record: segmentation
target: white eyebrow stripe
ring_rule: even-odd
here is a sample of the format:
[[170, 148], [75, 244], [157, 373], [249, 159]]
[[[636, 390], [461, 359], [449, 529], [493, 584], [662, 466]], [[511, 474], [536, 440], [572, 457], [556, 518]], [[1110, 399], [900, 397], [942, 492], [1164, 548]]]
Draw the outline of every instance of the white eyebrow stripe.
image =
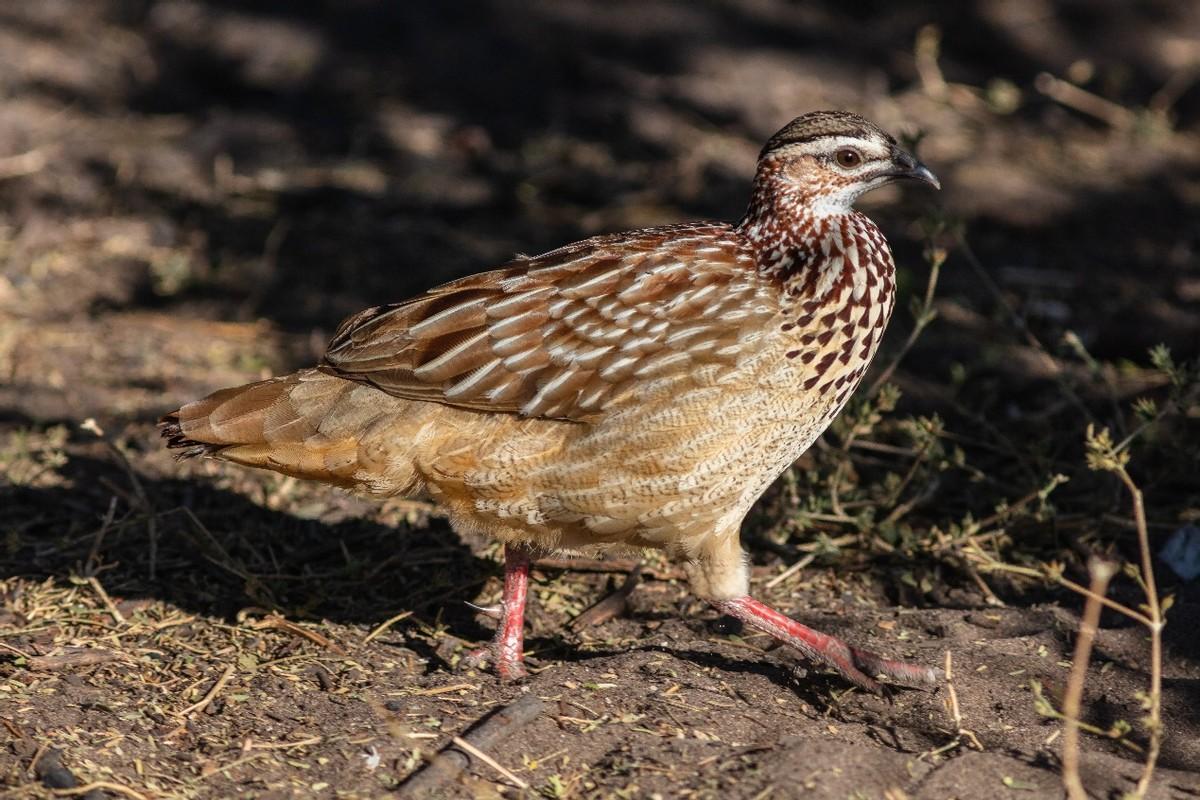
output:
[[787, 149], [801, 154], [820, 155], [844, 147], [852, 147], [860, 151], [869, 158], [877, 158], [881, 159], [890, 157], [891, 147], [886, 143], [882, 143], [873, 138], [862, 138], [849, 136], [831, 135], [825, 135], [800, 143], [788, 146]]

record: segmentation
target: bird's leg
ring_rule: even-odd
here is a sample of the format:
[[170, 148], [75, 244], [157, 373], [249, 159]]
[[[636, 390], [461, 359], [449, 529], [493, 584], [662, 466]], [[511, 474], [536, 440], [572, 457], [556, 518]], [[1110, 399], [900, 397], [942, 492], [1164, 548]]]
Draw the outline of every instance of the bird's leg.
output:
[[489, 646], [473, 652], [467, 656], [468, 665], [477, 666], [484, 662], [490, 662], [502, 680], [518, 680], [526, 676], [527, 672], [523, 664], [523, 643], [524, 613], [532, 558], [528, 547], [521, 544], [506, 544], [505, 550], [504, 589], [497, 616], [499, 620], [494, 638]]
[[771, 607], [747, 595], [712, 602], [719, 610], [744, 622], [795, 648], [812, 661], [831, 667], [849, 681], [877, 695], [883, 691], [875, 678], [881, 675], [901, 683], [912, 684], [934, 684], [941, 678], [940, 670], [881, 658], [873, 653], [855, 648], [836, 638], [816, 631], [788, 617]]

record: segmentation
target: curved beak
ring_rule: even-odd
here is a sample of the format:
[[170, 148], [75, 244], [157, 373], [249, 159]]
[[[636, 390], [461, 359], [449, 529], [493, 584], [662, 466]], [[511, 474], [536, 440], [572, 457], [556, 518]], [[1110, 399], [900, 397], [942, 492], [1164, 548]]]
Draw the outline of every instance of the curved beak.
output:
[[940, 190], [940, 182], [930, 169], [906, 152], [897, 148], [893, 152], [893, 162], [894, 168], [886, 173], [889, 177], [915, 179], [926, 183]]

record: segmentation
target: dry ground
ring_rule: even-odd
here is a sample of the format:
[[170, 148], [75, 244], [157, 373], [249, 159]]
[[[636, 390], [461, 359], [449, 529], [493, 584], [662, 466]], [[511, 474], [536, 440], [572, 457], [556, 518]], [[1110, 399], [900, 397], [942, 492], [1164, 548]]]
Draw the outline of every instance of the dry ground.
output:
[[[0, 6], [0, 788], [0, 797], [46, 797], [95, 783], [87, 797], [371, 797], [397, 792], [429, 756], [496, 710], [530, 694], [546, 703], [535, 719], [485, 748], [536, 797], [1048, 798], [1059, 794], [1060, 724], [1038, 710], [1061, 705], [1081, 603], [1074, 594], [985, 569], [991, 559], [1033, 568], [1052, 561], [1083, 582], [1088, 553], [1134, 557], [1128, 500], [1112, 477], [1085, 468], [1082, 439], [1089, 422], [1126, 434], [1139, 427], [1132, 400], [1147, 395], [1171, 412], [1136, 438], [1130, 470], [1145, 490], [1155, 545], [1200, 513], [1200, 412], [1187, 384], [1172, 391], [1146, 350], [1163, 341], [1181, 363], [1200, 351], [1200, 7], [1188, 1], [1125, 2], [785, 3], [774, 0], [697, 3], [482, 2], [461, 4], [51, 0]], [[746, 524], [757, 592], [800, 619], [885, 653], [937, 664], [952, 652], [961, 729], [946, 710], [947, 688], [872, 698], [727, 625], [688, 595], [671, 566], [651, 560], [622, 610], [597, 624], [566, 624], [621, 583], [628, 565], [541, 566], [529, 625], [535, 675], [518, 687], [457, 667], [464, 650], [490, 633], [467, 605], [498, 595], [496, 552], [485, 542], [460, 540], [422, 503], [375, 506], [313, 486], [207, 463], [175, 464], [156, 440], [155, 417], [211, 389], [310, 364], [342, 315], [505, 260], [601, 231], [702, 217], [737, 217], [760, 141], [798, 112], [826, 106], [850, 107], [912, 135], [946, 187], [940, 196], [880, 192], [867, 204], [896, 247], [904, 296], [881, 362], [895, 360], [914, 322], [902, 309], [926, 287], [925, 237], [947, 250], [931, 323], [894, 375], [903, 397], [863, 410], [859, 429], [843, 422], [763, 500]], [[1127, 736], [1084, 738], [1083, 779], [1095, 798], [1119, 797], [1140, 775], [1148, 649], [1144, 629], [1106, 613], [1085, 689], [1086, 720], [1103, 729], [1129, 721]], [[1200, 588], [1158, 565], [1164, 592], [1176, 595], [1166, 631], [1163, 704], [1167, 736], [1151, 797], [1200, 797]], [[521, 796], [494, 768], [477, 760], [436, 797]], [[1088, 95], [1037, 79], [1042, 72], [1074, 80]], [[1121, 578], [1113, 595], [1136, 605], [1137, 587]], [[1039, 496], [1057, 473], [1071, 480]]]

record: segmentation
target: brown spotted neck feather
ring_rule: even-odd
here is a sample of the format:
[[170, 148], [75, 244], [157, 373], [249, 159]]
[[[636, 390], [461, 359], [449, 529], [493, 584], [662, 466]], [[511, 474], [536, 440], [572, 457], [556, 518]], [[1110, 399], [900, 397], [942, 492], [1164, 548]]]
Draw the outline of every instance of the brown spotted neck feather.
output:
[[[850, 210], [843, 213], [819, 215], [814, 211], [821, 194], [830, 187], [818, 180], [802, 184], [781, 178], [781, 169], [768, 158], [761, 162], [748, 210], [736, 228], [750, 244], [759, 274], [781, 284], [786, 302], [836, 301], [849, 289], [849, 300], [860, 303], [885, 302], [890, 306], [894, 277], [894, 266], [889, 247], [877, 226], [862, 213]], [[871, 291], [877, 287], [886, 290], [886, 295]]]

